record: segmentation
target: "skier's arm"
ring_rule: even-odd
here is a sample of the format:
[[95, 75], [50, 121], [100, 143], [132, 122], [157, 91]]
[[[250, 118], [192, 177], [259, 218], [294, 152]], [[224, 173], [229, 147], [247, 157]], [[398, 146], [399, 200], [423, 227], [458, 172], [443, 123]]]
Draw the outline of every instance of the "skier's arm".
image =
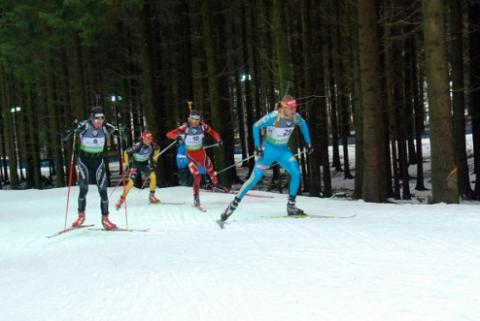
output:
[[106, 132], [111, 135], [116, 135], [118, 133], [119, 129], [118, 129], [113, 125], [109, 123], [105, 123], [104, 126]]
[[180, 126], [179, 127], [168, 132], [167, 131], [166, 137], [170, 139], [176, 139], [176, 137], [185, 133], [186, 129], [186, 125], [184, 124]]
[[155, 144], [153, 144], [153, 151], [150, 156], [150, 161], [152, 165], [152, 166], [156, 167], [156, 163], [160, 153], [160, 148]]
[[141, 146], [140, 143], [137, 143], [132, 146], [127, 148], [125, 151], [128, 155], [131, 155], [139, 150]]
[[212, 129], [208, 124], [204, 123], [202, 125], [204, 129], [205, 132], [215, 139], [215, 140], [218, 144], [221, 140], [221, 138], [219, 134], [219, 133]]
[[264, 116], [253, 125], [253, 136], [255, 148], [258, 148], [261, 144], [260, 133], [262, 128], [265, 128], [273, 125], [275, 120], [276, 119], [278, 114], [275, 111]]
[[300, 128], [301, 131], [305, 141], [307, 145], [311, 145], [311, 140], [308, 125], [306, 121], [297, 113], [296, 118], [297, 123]]
[[86, 121], [79, 123], [76, 120], [73, 125], [68, 129], [65, 132], [62, 138], [64, 140], [62, 141], [67, 141], [72, 137], [74, 133], [78, 132], [84, 129]]

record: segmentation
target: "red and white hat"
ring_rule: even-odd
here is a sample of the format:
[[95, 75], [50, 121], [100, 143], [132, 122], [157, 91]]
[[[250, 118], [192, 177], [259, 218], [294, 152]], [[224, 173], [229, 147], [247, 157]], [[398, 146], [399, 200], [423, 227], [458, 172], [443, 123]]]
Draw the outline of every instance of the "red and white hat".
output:
[[152, 140], [153, 138], [153, 136], [151, 132], [147, 130], [146, 130], [144, 131], [143, 131], [141, 136], [142, 140]]
[[285, 95], [281, 101], [281, 103], [282, 107], [286, 107], [293, 110], [296, 110], [298, 105], [297, 102], [293, 96], [287, 95], [286, 97]]

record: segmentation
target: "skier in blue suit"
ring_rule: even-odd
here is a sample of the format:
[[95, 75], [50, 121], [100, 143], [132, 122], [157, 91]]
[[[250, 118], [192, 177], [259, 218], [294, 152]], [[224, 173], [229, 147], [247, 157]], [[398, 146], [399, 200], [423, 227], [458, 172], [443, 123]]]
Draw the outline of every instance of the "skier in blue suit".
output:
[[[242, 199], [247, 193], [251, 189], [260, 181], [265, 171], [273, 162], [277, 161], [289, 174], [291, 178], [289, 188], [289, 197], [287, 205], [287, 211], [288, 215], [303, 215], [304, 211], [295, 206], [295, 201], [300, 185], [300, 172], [298, 163], [288, 146], [290, 138], [296, 126], [299, 126], [307, 146], [307, 150], [309, 154], [313, 151], [308, 126], [305, 120], [296, 112], [297, 106], [296, 100], [291, 96], [285, 96], [280, 103], [279, 109], [266, 115], [256, 122], [253, 127], [253, 135], [256, 154], [257, 158], [252, 175], [249, 178], [243, 185], [237, 195], [224, 212], [221, 217], [222, 222], [226, 221], [233, 213]], [[260, 133], [262, 128], [266, 128], [266, 138], [261, 145]]]

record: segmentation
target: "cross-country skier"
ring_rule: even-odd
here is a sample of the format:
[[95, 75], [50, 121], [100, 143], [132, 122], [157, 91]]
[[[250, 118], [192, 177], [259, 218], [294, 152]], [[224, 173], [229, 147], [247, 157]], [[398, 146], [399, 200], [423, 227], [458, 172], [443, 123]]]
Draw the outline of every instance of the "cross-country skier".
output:
[[220, 135], [202, 120], [201, 113], [195, 110], [191, 110], [188, 121], [177, 128], [168, 132], [166, 136], [170, 139], [175, 139], [180, 143], [184, 143], [187, 151], [186, 154], [189, 161], [188, 167], [194, 179], [193, 186], [194, 202], [194, 206], [200, 207], [199, 191], [201, 182], [201, 177], [200, 168], [204, 168], [209, 176], [214, 186], [225, 191], [226, 189], [220, 186], [212, 163], [210, 159], [207, 155], [203, 147], [205, 134], [208, 134], [215, 139], [219, 146], [223, 145]]
[[142, 140], [124, 151], [124, 163], [128, 165], [130, 158], [133, 163], [129, 167], [129, 175], [128, 182], [119, 200], [116, 204], [117, 209], [121, 208], [129, 192], [134, 185], [135, 180], [139, 172], [140, 172], [145, 179], [149, 179], [149, 185], [150, 191], [149, 198], [149, 202], [155, 204], [160, 202], [160, 200], [156, 198], [155, 193], [157, 180], [155, 170], [157, 156], [160, 152], [153, 141], [153, 134], [149, 131], [144, 131], [141, 136]]
[[[298, 162], [290, 150], [288, 146], [290, 138], [296, 126], [299, 126], [307, 145], [307, 150], [309, 154], [313, 151], [308, 126], [305, 120], [296, 112], [297, 106], [296, 100], [291, 96], [286, 96], [281, 100], [279, 109], [266, 115], [255, 123], [253, 127], [253, 134], [255, 150], [257, 157], [253, 172], [249, 178], [243, 185], [235, 198], [229, 205], [221, 216], [220, 221], [225, 222], [232, 214], [248, 191], [254, 187], [259, 182], [263, 175], [265, 170], [275, 161], [281, 166], [286, 169], [290, 176], [289, 195], [287, 206], [287, 215], [301, 215], [305, 213], [295, 205], [295, 200], [300, 184], [300, 174]], [[262, 145], [260, 141], [260, 133], [262, 128], [266, 128], [266, 137]]]
[[77, 227], [81, 226], [85, 220], [86, 196], [88, 192], [88, 186], [91, 180], [95, 179], [96, 183], [101, 199], [100, 207], [102, 216], [102, 224], [105, 229], [110, 230], [118, 228], [115, 224], [109, 220], [109, 204], [107, 190], [107, 180], [104, 159], [104, 148], [106, 144], [106, 138], [108, 134], [114, 134], [116, 128], [112, 125], [105, 122], [105, 115], [101, 106], [96, 106], [92, 108], [89, 119], [75, 124], [65, 133], [64, 138], [65, 141], [71, 138], [74, 134], [78, 133], [80, 138], [80, 149], [77, 163], [79, 174], [79, 183], [80, 191], [78, 199], [78, 218], [73, 222], [72, 226]]

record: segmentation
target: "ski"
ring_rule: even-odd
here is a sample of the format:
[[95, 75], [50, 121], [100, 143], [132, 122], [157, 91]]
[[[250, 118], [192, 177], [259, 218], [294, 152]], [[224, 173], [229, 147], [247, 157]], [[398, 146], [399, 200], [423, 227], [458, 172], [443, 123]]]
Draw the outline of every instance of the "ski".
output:
[[156, 205], [183, 205], [187, 202], [165, 202], [161, 201], [157, 203], [151, 203], [149, 204]]
[[103, 228], [89, 228], [88, 230], [96, 231], [115, 232], [148, 232], [149, 230], [149, 228], [140, 229], [120, 228], [112, 229], [108, 230]]
[[191, 206], [199, 210], [200, 211], [205, 213], [206, 212], [208, 211], [200, 206], [197, 206], [193, 205]]
[[87, 225], [82, 225], [78, 227], [74, 227], [72, 226], [56, 233], [45, 237], [49, 238], [52, 238], [66, 233], [70, 232], [74, 230], [90, 227], [94, 226], [94, 224], [91, 224]]
[[357, 214], [347, 215], [349, 216], [329, 215], [308, 214], [304, 214], [302, 215], [288, 215], [268, 216], [262, 216], [262, 218], [272, 218], [276, 219], [287, 218], [294, 218], [298, 219], [307, 218], [311, 218], [338, 219], [347, 219], [352, 218], [357, 216]]
[[[216, 193], [220, 193], [236, 195], [238, 194], [238, 191], [226, 191], [219, 189], [211, 189], [213, 190], [205, 189], [201, 189], [202, 192]], [[253, 194], [249, 192], [245, 195], [249, 197], [263, 198], [270, 199], [274, 198], [273, 196], [267, 195]]]

